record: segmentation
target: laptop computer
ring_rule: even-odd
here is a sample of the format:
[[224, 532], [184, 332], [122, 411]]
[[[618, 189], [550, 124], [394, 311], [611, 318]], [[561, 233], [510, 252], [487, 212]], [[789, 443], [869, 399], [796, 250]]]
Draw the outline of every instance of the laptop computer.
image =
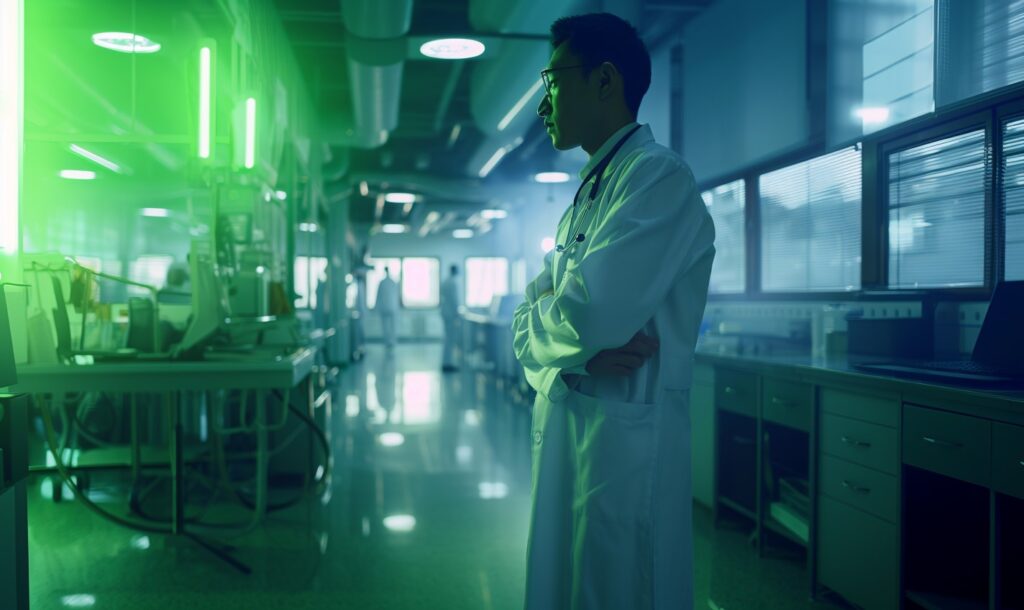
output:
[[885, 362], [859, 363], [853, 367], [869, 372], [919, 378], [954, 384], [985, 385], [1024, 384], [1024, 292], [1024, 281], [1003, 281], [996, 286], [971, 356], [970, 360], [940, 361], [894, 360]]

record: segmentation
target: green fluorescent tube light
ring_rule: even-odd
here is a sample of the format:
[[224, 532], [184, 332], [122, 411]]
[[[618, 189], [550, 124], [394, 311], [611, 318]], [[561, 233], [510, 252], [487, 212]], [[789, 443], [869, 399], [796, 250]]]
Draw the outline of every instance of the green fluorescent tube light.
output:
[[199, 91], [199, 148], [198, 153], [200, 158], [207, 160], [210, 156], [211, 130], [211, 48], [203, 47], [200, 51], [200, 59], [199, 66], [200, 70]]
[[482, 55], [485, 50], [485, 45], [479, 41], [465, 38], [447, 38], [428, 41], [420, 46], [420, 51], [422, 55], [433, 58], [451, 60], [472, 58]]
[[148, 54], [155, 53], [161, 49], [160, 44], [143, 36], [131, 33], [119, 32], [103, 32], [94, 34], [92, 38], [93, 43], [103, 48], [123, 53], [133, 53]]
[[84, 181], [89, 180], [93, 180], [97, 177], [95, 171], [65, 169], [59, 171], [59, 176], [64, 179]]
[[4, 58], [0, 66], [0, 268], [3, 255], [15, 255], [19, 248], [19, 223], [20, 165], [22, 138], [23, 62], [23, 3], [19, 0], [0, 2], [0, 58]]
[[401, 234], [406, 232], [406, 227], [401, 224], [384, 224], [381, 228], [381, 232], [388, 234]]
[[115, 163], [87, 149], [75, 144], [70, 144], [70, 151], [109, 170], [116, 173], [121, 173], [122, 171], [121, 167]]
[[163, 208], [143, 208], [140, 212], [142, 216], [154, 218], [165, 218], [170, 216], [170, 210]]
[[452, 233], [452, 237], [456, 239], [468, 239], [474, 237], [474, 232], [470, 229], [455, 229]]
[[256, 108], [256, 99], [251, 97], [246, 100], [245, 130], [246, 128], [245, 141], [245, 151], [244, 164], [245, 168], [250, 169], [255, 166], [255, 152]]
[[541, 79], [538, 79], [517, 102], [501, 120], [497, 127], [499, 131], [504, 131], [513, 120], [539, 91], [543, 84]]

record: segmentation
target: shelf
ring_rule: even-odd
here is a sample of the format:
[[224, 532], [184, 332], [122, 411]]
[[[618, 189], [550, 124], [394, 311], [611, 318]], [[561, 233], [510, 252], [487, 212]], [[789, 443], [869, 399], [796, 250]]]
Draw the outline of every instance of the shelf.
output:
[[[794, 520], [793, 524], [788, 524], [776, 517], [772, 510], [780, 503], [773, 503], [769, 510], [769, 514], [765, 516], [765, 524], [766, 528], [796, 544], [804, 547], [808, 547], [809, 531], [809, 526], [805, 520], [794, 514], [788, 515], [788, 518]], [[788, 507], [782, 506], [780, 510], [789, 511]]]
[[754, 511], [731, 499], [720, 495], [718, 498], [718, 503], [752, 520], [756, 520], [756, 515]]
[[988, 606], [987, 602], [960, 598], [950, 596], [932, 592], [913, 591], [909, 590], [905, 593], [907, 599], [927, 610], [987, 610]]

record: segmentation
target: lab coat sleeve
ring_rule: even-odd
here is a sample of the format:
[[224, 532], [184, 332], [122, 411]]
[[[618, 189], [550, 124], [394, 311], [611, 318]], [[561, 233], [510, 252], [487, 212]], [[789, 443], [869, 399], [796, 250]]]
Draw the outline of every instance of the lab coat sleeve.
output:
[[601, 350], [617, 348], [627, 343], [654, 315], [680, 273], [711, 244], [697, 244], [698, 238], [707, 235], [705, 223], [710, 221], [689, 169], [676, 158], [663, 154], [639, 159], [616, 181], [609, 205], [600, 223], [587, 238], [589, 243], [580, 261], [569, 261], [562, 281], [554, 290], [525, 303], [516, 318], [524, 332], [516, 334], [517, 352], [529, 352], [530, 361], [537, 366], [570, 369], [583, 366]]
[[524, 301], [515, 309], [512, 326], [513, 344], [515, 355], [523, 367], [527, 381], [533, 388], [553, 401], [561, 400], [569, 392], [559, 369], [540, 365], [533, 357], [529, 347], [528, 334], [528, 318], [530, 307], [544, 295], [553, 292], [553, 278], [551, 270], [553, 251], [545, 256], [542, 271], [526, 288]]

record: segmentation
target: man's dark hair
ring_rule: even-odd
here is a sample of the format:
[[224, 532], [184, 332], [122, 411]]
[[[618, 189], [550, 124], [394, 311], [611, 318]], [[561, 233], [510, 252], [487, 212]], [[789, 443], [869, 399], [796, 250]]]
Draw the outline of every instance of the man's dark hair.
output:
[[634, 26], [613, 14], [605, 13], [588, 14], [564, 17], [557, 20], [551, 25], [551, 39], [552, 49], [568, 42], [568, 48], [580, 58], [586, 75], [606, 61], [613, 64], [620, 73], [623, 79], [625, 103], [635, 117], [650, 85], [651, 77], [651, 60], [647, 49]]

